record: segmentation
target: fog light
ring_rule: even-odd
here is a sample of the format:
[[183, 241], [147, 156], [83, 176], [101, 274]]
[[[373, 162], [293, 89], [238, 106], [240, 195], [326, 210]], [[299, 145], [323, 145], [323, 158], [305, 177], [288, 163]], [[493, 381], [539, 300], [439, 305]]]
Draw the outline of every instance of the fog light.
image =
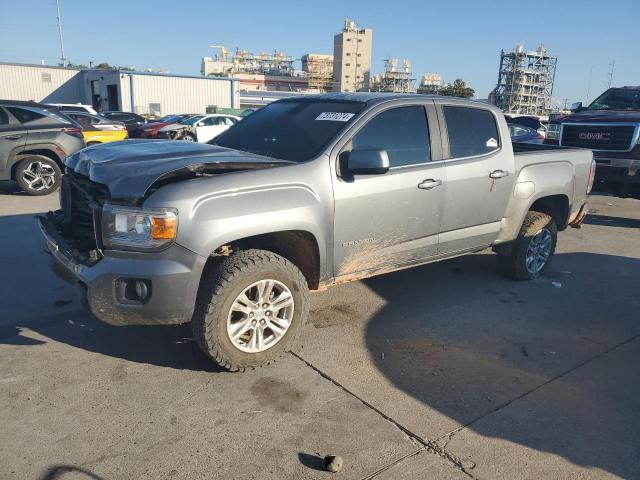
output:
[[147, 299], [149, 290], [146, 282], [142, 280], [136, 280], [135, 283], [135, 290], [137, 298], [139, 301], [143, 302]]

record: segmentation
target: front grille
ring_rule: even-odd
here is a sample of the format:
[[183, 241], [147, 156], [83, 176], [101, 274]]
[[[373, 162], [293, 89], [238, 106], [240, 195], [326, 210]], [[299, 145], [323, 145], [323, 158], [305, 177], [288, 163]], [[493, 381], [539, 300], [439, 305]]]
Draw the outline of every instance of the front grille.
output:
[[109, 197], [108, 189], [102, 185], [91, 181], [87, 178], [70, 171], [63, 176], [60, 193], [61, 205], [65, 218], [65, 229], [64, 233], [79, 251], [87, 252], [99, 248], [101, 207]]
[[572, 125], [564, 124], [562, 128], [562, 144], [563, 146], [588, 148], [598, 150], [625, 151], [631, 148], [636, 126], [634, 125], [618, 125], [620, 126], [590, 124], [592, 125]]

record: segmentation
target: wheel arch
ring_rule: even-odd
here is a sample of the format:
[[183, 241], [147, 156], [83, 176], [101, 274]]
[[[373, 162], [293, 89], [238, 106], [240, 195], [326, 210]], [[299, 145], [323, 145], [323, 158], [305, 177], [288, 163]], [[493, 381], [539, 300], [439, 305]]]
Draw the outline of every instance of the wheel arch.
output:
[[59, 166], [62, 171], [64, 171], [64, 163], [62, 158], [55, 150], [55, 145], [30, 145], [23, 149], [12, 153], [12, 157], [9, 162], [11, 163], [11, 179], [16, 180], [16, 172], [18, 164], [24, 159], [34, 155], [38, 155], [46, 157], [54, 161]]
[[314, 290], [319, 288], [321, 277], [320, 267], [321, 263], [319, 244], [315, 236], [311, 232], [304, 230], [284, 230], [260, 234], [236, 239], [219, 246], [212, 252], [205, 265], [203, 277], [210, 268], [214, 268], [217, 262], [222, 258], [239, 250], [257, 249], [270, 251], [279, 255], [291, 262], [301, 271], [307, 281], [310, 290]]

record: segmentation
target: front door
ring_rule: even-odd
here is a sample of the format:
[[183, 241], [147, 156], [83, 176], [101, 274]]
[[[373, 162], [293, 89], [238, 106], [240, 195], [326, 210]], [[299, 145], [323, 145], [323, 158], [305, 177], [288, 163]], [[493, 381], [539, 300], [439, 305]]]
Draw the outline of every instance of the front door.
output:
[[[502, 148], [500, 134], [495, 116], [490, 109], [447, 105], [445, 100], [439, 100], [441, 119], [448, 136], [447, 182], [438, 250], [440, 255], [489, 246], [497, 237], [501, 228], [501, 221], [505, 213], [508, 200], [513, 187], [515, 168], [511, 148]], [[507, 138], [507, 146], [511, 144]]]
[[338, 281], [351, 275], [380, 272], [399, 266], [412, 264], [436, 254], [442, 204], [446, 182], [444, 165], [440, 163], [431, 163], [432, 153], [431, 143], [435, 140], [434, 135], [430, 136], [426, 104], [392, 107], [379, 111], [358, 130], [341, 149], [337, 162], [355, 148], [385, 150], [389, 156], [390, 169], [387, 173], [372, 175], [355, 175], [351, 178], [335, 177], [334, 182], [335, 211], [334, 216], [334, 274]]

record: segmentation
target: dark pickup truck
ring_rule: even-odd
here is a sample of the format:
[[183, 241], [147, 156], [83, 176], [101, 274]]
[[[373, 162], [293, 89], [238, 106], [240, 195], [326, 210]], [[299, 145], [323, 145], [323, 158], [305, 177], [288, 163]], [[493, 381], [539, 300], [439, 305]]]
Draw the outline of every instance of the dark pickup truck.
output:
[[589, 148], [593, 151], [596, 167], [596, 177], [594, 189], [605, 190], [618, 196], [640, 198], [640, 86], [627, 86], [608, 89], [587, 107], [583, 107], [581, 102], [574, 103], [571, 108], [572, 114], [550, 119], [546, 138], [544, 143], [564, 146]]

